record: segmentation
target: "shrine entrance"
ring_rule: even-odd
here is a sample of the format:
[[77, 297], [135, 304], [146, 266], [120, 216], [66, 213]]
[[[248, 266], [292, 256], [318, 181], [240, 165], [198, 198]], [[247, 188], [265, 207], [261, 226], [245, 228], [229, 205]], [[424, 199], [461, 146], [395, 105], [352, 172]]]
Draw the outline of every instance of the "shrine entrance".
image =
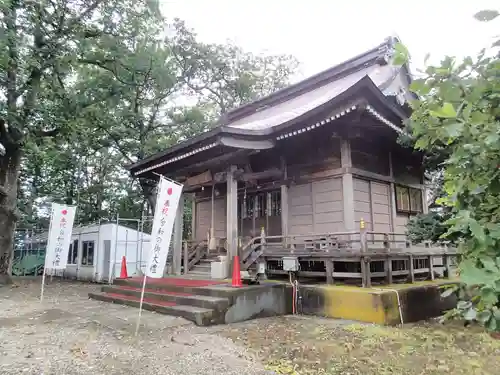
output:
[[281, 189], [260, 192], [255, 192], [247, 193], [245, 190], [238, 195], [238, 220], [239, 232], [242, 238], [251, 238], [259, 236], [263, 227], [267, 236], [277, 236], [282, 234], [281, 213]]

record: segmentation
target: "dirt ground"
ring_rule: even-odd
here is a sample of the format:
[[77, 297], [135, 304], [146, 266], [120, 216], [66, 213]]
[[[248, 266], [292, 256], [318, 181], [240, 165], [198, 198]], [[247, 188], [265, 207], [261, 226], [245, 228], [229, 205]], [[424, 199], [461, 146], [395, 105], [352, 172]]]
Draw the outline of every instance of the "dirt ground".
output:
[[144, 312], [139, 337], [134, 337], [138, 309], [86, 299], [87, 292], [98, 289], [98, 286], [75, 283], [52, 283], [47, 286], [43, 304], [39, 303], [40, 284], [36, 281], [0, 288], [0, 374], [122, 375], [131, 374], [191, 374], [230, 374], [247, 375], [284, 374], [305, 375], [309, 374], [378, 375], [498, 374], [500, 366], [500, 342], [477, 330], [453, 324], [443, 326], [434, 324], [407, 325], [402, 328], [391, 328], [309, 317], [276, 317], [223, 326], [203, 328], [179, 318]]
[[401, 327], [386, 327], [310, 317], [278, 317], [259, 321], [251, 321], [225, 327], [219, 331], [221, 335], [232, 338], [236, 343], [240, 343], [253, 350], [260, 362], [267, 364], [266, 368], [274, 370], [277, 374], [306, 375], [389, 375], [496, 375], [500, 374], [500, 340], [493, 339], [478, 327], [464, 328], [463, 324], [451, 323], [444, 325], [436, 323], [410, 324]]
[[198, 374], [263, 375], [272, 373], [257, 363], [250, 353], [227, 338], [209, 333], [206, 328], [198, 327], [183, 319], [144, 311], [139, 337], [134, 336], [138, 309], [90, 300], [86, 297], [89, 291], [97, 290], [99, 286], [65, 282], [48, 284], [43, 304], [39, 302], [40, 282], [30, 282], [14, 287], [0, 287], [0, 374], [73, 375], [125, 375], [130, 374], [153, 375], [193, 375]]

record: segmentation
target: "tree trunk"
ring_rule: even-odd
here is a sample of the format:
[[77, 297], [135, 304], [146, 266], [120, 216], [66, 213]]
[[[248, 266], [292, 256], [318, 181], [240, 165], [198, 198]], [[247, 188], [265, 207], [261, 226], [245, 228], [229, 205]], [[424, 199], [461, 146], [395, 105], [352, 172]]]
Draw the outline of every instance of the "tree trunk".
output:
[[139, 179], [140, 185], [144, 195], [151, 209], [153, 216], [155, 211], [156, 203], [156, 184], [149, 180], [143, 179]]
[[0, 158], [0, 244], [0, 285], [11, 283], [11, 275], [13, 248], [13, 244], [15, 226], [18, 219], [18, 215], [16, 206], [17, 202], [17, 194], [18, 176], [20, 168], [21, 152], [18, 147], [13, 150], [8, 148], [6, 155]]

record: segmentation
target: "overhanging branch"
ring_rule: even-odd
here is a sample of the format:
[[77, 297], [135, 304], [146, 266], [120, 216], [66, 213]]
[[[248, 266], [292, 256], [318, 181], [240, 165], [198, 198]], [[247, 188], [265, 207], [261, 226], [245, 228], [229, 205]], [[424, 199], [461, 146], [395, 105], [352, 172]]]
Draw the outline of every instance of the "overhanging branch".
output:
[[57, 129], [47, 130], [39, 130], [34, 132], [34, 135], [38, 137], [53, 137], [59, 134], [60, 133], [60, 129], [56, 128]]

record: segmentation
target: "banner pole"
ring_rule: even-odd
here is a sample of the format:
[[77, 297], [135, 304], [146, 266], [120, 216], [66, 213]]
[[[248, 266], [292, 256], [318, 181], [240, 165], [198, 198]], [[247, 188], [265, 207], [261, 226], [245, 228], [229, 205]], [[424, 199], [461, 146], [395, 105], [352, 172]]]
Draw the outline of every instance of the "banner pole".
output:
[[155, 172], [152, 172], [152, 174], [156, 175], [161, 178], [162, 178], [179, 186], [183, 186], [182, 184], [176, 181], [162, 175]]
[[136, 325], [135, 336], [139, 335], [138, 334], [142, 312], [143, 301], [145, 292], [146, 283], [147, 277], [145, 272], [143, 279], [143, 282], [142, 287], [140, 301], [139, 312], [137, 321]]
[[51, 208], [51, 213], [49, 226], [49, 230], [47, 234], [47, 239], [46, 252], [45, 256], [43, 273], [42, 278], [41, 293], [40, 298], [40, 302], [43, 302], [44, 288], [46, 273], [47, 262], [47, 258], [49, 254], [48, 244], [53, 224], [54, 208], [52, 203]]
[[[135, 336], [137, 336], [139, 330], [147, 278], [148, 275], [153, 278], [157, 277], [161, 278], [163, 274], [168, 257], [169, 248], [172, 235], [173, 225], [176, 218], [172, 215], [177, 212], [177, 208], [182, 192], [183, 185], [167, 179], [160, 175], [156, 198], [155, 210], [151, 235], [150, 248], [148, 256], [149, 260], [146, 267], [146, 272], [144, 273], [140, 300], [139, 309], [139, 313], [136, 326]], [[176, 187], [164, 185], [167, 181]]]
[[40, 297], [40, 302], [43, 302], [44, 290], [45, 279], [46, 273], [46, 268], [44, 264], [43, 276], [42, 274], [41, 294]]
[[[47, 235], [47, 241], [42, 280], [40, 302], [43, 302], [45, 282], [47, 273], [47, 266], [50, 266], [51, 271], [50, 275], [52, 280], [54, 272], [53, 271], [57, 269], [66, 269], [69, 247], [73, 226], [74, 217], [76, 212], [76, 206], [66, 205], [62, 205], [52, 202], [51, 209], [49, 229]], [[69, 213], [68, 210], [72, 210], [69, 217], [70, 219], [70, 224], [68, 228], [66, 228], [66, 224], [62, 225], [64, 218], [60, 219], [59, 226], [59, 233], [55, 239], [55, 244], [53, 243], [54, 239], [53, 229], [55, 228], [54, 218], [56, 208], [61, 210], [60, 215], [65, 216]], [[64, 223], [67, 223], [68, 219], [64, 219]]]

